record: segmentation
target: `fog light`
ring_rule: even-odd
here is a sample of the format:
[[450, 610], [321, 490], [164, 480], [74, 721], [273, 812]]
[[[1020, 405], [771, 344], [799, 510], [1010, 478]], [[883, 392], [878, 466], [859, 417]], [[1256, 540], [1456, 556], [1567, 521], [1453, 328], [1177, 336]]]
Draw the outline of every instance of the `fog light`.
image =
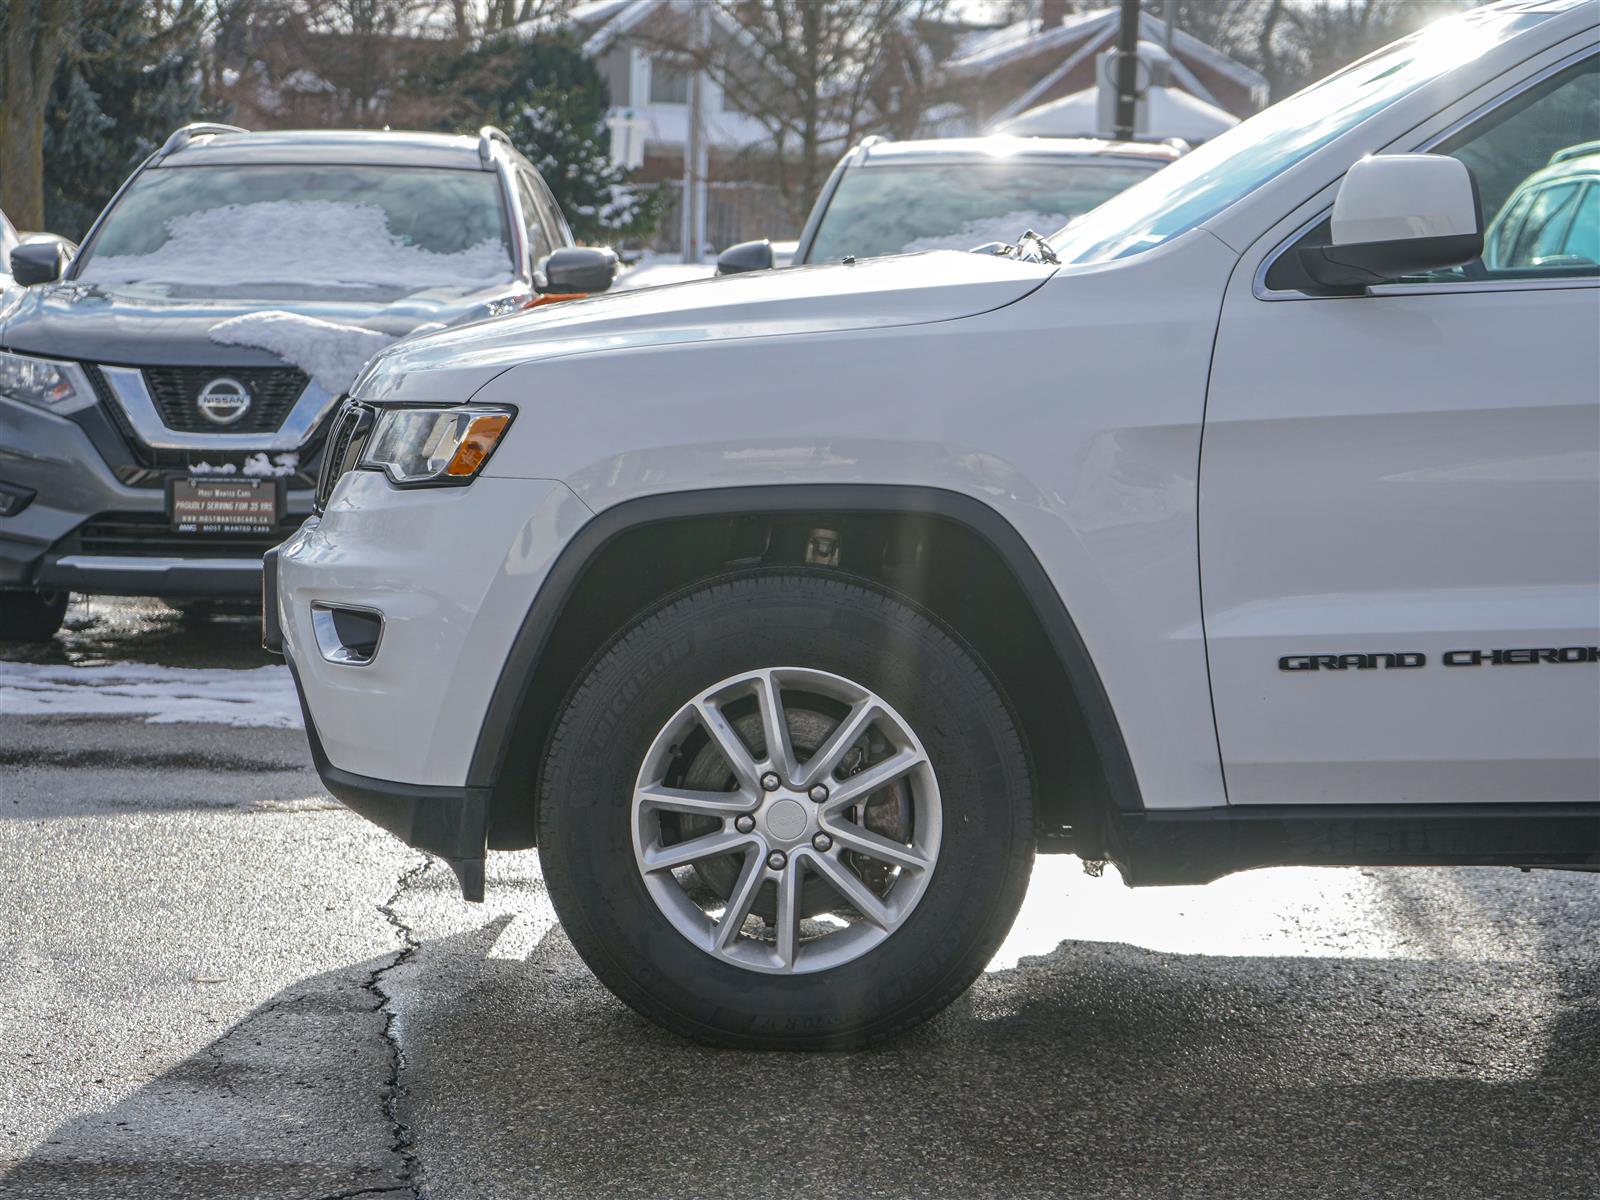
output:
[[330, 662], [343, 665], [366, 665], [374, 659], [380, 643], [384, 624], [382, 615], [377, 610], [334, 605], [318, 602], [312, 605], [313, 631], [323, 658]]
[[36, 494], [34, 490], [17, 485], [0, 483], [0, 517], [9, 517], [17, 515], [27, 507]]

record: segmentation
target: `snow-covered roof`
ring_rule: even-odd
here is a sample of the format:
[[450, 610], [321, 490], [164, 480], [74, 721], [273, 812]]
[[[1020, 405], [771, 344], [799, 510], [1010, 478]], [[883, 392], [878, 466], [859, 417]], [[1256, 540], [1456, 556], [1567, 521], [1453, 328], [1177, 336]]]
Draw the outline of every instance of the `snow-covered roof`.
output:
[[407, 166], [480, 167], [477, 137], [432, 133], [382, 130], [277, 130], [206, 134], [184, 144], [162, 161], [162, 167], [259, 163], [335, 163]]
[[[1238, 124], [1238, 118], [1179, 89], [1159, 86], [1147, 89], [1145, 100], [1150, 135], [1204, 141]], [[1047, 138], [1069, 136], [1095, 130], [1099, 121], [1097, 88], [1089, 88], [1031, 109], [991, 127], [992, 133]]]
[[[1060, 25], [1042, 31], [1033, 17], [997, 29], [977, 31], [962, 39], [946, 68], [958, 78], [986, 74], [1009, 63], [1032, 57], [1055, 47], [1066, 48], [1086, 38], [1115, 34], [1120, 9], [1108, 8], [1068, 16]], [[1202, 62], [1248, 89], [1265, 89], [1265, 76], [1179, 28], [1173, 30], [1173, 48], [1176, 53]], [[1149, 13], [1140, 13], [1140, 38], [1163, 42], [1167, 31], [1163, 21]]]
[[[567, 17], [572, 24], [589, 33], [582, 45], [584, 53], [592, 59], [603, 55], [616, 40], [637, 28], [659, 9], [673, 7], [673, 0], [592, 0], [569, 10]], [[711, 16], [728, 34], [742, 41], [747, 35], [741, 25], [718, 4], [709, 7]]]

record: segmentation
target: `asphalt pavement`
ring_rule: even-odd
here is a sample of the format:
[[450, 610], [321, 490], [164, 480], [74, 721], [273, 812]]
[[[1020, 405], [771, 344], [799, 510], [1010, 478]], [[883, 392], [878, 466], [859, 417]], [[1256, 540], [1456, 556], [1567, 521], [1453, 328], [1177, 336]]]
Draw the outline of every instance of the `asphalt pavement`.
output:
[[[1600, 1188], [1600, 877], [1552, 872], [1292, 869], [1246, 873], [1207, 887], [1129, 891], [1114, 876], [1087, 878], [1074, 858], [1041, 859], [1018, 929], [972, 992], [927, 1026], [872, 1052], [814, 1055], [717, 1052], [685, 1043], [639, 1019], [596, 984], [553, 919], [533, 852], [491, 858], [488, 903], [465, 905], [449, 872], [342, 810], [320, 790], [301, 737], [272, 702], [238, 698], [276, 681], [247, 617], [187, 620], [149, 601], [78, 605], [69, 631], [47, 649], [0, 645], [0, 1198], [324, 1198], [372, 1195], [455, 1197], [1590, 1197]], [[234, 705], [221, 724], [186, 719], [208, 704]]]

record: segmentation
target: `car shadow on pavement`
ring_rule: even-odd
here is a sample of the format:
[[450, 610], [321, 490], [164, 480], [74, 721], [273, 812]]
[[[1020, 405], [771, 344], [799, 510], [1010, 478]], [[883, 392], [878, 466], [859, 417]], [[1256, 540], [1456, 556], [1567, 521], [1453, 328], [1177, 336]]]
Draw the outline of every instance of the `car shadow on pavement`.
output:
[[[509, 918], [423, 944], [399, 968], [388, 957], [304, 980], [275, 997], [200, 1052], [108, 1110], [72, 1118], [0, 1182], [0, 1196], [320, 1197], [407, 1186], [405, 1149], [416, 1156], [421, 1194], [431, 1197], [832, 1195], [858, 1197], [1121, 1196], [1568, 1196], [1591, 1193], [1600, 1168], [1594, 1085], [1600, 1057], [1600, 973], [1591, 954], [1551, 961], [1202, 956], [1154, 952], [1118, 943], [1063, 942], [1048, 954], [990, 974], [932, 1023], [874, 1051], [815, 1055], [718, 1051], [686, 1043], [638, 1018], [596, 984], [557, 928], [520, 959], [492, 955]], [[404, 1067], [395, 1094], [375, 981], [393, 998]]]

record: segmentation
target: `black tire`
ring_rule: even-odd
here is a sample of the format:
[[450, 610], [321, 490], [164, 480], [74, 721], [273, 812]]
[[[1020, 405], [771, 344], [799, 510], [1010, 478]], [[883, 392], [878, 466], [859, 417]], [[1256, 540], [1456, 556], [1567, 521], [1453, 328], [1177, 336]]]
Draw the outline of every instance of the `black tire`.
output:
[[[1034, 844], [1033, 799], [1026, 756], [1009, 711], [986, 671], [951, 635], [901, 600], [836, 576], [791, 572], [761, 572], [716, 582], [667, 602], [638, 620], [597, 657], [570, 696], [547, 749], [537, 836], [550, 896], [575, 947], [606, 987], [643, 1015], [693, 1040], [726, 1047], [808, 1049], [856, 1047], [885, 1040], [933, 1016], [964, 991], [992, 957], [1016, 917], [1031, 871]], [[861, 956], [821, 971], [784, 975], [757, 973], [714, 957], [689, 942], [665, 917], [646, 888], [634, 859], [630, 810], [634, 781], [651, 741], [680, 707], [704, 689], [742, 672], [777, 666], [812, 668], [855, 680], [890, 703], [917, 732], [937, 776], [944, 831], [927, 889], [896, 931]]]
[[67, 592], [39, 592], [15, 590], [0, 590], [0, 641], [44, 642], [50, 640], [60, 628], [64, 620], [69, 597]]

